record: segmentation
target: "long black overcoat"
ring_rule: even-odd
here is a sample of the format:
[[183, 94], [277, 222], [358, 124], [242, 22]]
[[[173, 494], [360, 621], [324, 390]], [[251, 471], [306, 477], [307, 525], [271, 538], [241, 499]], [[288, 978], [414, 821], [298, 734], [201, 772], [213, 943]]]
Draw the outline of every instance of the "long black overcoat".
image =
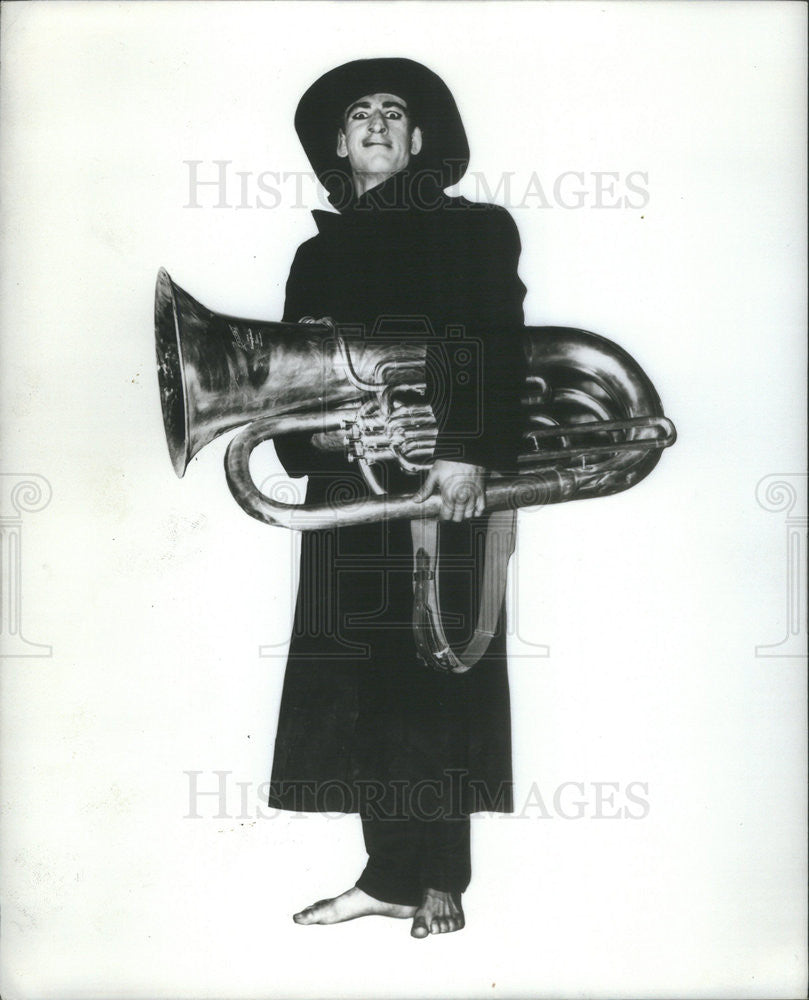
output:
[[[362, 811], [365, 799], [384, 800], [426, 787], [451, 809], [511, 811], [510, 717], [505, 642], [505, 609], [487, 655], [466, 675], [443, 675], [427, 667], [417, 657], [412, 634], [412, 550], [409, 521], [303, 533], [299, 590], [276, 739], [270, 805], [304, 811]], [[360, 326], [366, 336], [430, 337], [428, 388], [440, 423], [437, 454], [499, 470], [514, 468], [519, 435], [519, 396], [524, 371], [520, 341], [524, 287], [517, 274], [520, 245], [516, 227], [505, 209], [449, 197], [426, 181], [416, 190], [407, 175], [398, 175], [362, 197], [341, 214], [313, 212], [319, 233], [298, 249], [288, 279], [284, 320], [329, 316], [337, 323]], [[461, 643], [473, 630], [484, 518], [462, 524], [442, 523], [440, 591], [449, 640]], [[340, 455], [316, 450], [305, 435], [276, 441], [279, 456], [291, 476], [309, 475], [307, 501], [368, 494], [359, 472]], [[420, 481], [391, 472], [391, 487], [413, 493]]]

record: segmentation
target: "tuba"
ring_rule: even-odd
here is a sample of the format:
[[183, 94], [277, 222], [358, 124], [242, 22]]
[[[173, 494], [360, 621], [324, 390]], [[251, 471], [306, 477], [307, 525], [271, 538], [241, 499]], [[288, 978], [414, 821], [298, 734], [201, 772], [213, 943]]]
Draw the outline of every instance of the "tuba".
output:
[[[560, 327], [528, 327], [522, 333], [527, 372], [520, 390], [524, 419], [517, 474], [490, 478], [485, 491], [486, 510], [490, 513], [478, 619], [474, 634], [464, 649], [453, 649], [444, 636], [436, 581], [440, 498], [435, 494], [419, 504], [406, 495], [387, 496], [378, 477], [379, 463], [392, 462], [414, 476], [429, 469], [437, 434], [436, 419], [426, 397], [426, 343], [352, 337], [325, 323], [297, 324], [251, 320], [214, 313], [189, 295], [161, 268], [156, 279], [155, 326], [158, 378], [166, 438], [174, 471], [181, 478], [194, 454], [224, 432], [242, 426], [228, 445], [225, 460], [226, 480], [235, 499], [248, 514], [268, 524], [310, 531], [403, 517], [411, 521], [414, 543], [414, 636], [420, 657], [436, 669], [463, 674], [482, 656], [496, 628], [505, 587], [507, 564], [514, 547], [516, 509], [619, 493], [642, 481], [656, 465], [663, 449], [675, 443], [676, 433], [649, 378], [627, 352], [607, 339], [582, 330]], [[348, 461], [356, 463], [369, 487], [369, 498], [319, 504], [285, 504], [264, 494], [251, 478], [249, 463], [252, 452], [261, 442], [294, 432], [337, 434]]]

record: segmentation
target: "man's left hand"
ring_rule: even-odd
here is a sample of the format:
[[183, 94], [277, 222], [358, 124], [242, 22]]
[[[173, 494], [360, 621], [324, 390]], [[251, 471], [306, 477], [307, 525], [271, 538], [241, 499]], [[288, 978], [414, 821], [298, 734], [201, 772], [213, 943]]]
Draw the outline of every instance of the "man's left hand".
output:
[[476, 465], [439, 459], [435, 461], [427, 477], [421, 487], [412, 497], [419, 504], [438, 489], [441, 497], [440, 519], [458, 522], [483, 515], [485, 507], [485, 488], [486, 468]]

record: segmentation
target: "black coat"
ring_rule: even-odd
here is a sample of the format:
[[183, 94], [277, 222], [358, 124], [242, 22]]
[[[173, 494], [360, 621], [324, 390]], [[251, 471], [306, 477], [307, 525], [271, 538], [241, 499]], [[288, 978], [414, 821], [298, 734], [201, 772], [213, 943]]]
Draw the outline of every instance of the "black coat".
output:
[[[486, 656], [466, 675], [442, 675], [418, 660], [412, 635], [412, 547], [408, 521], [303, 533], [299, 591], [278, 725], [270, 802], [277, 807], [309, 811], [358, 811], [366, 798], [393, 802], [391, 789], [426, 787], [447, 805], [464, 812], [511, 809], [510, 720], [505, 645], [505, 613]], [[524, 370], [520, 342], [524, 288], [517, 274], [520, 240], [510, 215], [498, 206], [474, 204], [422, 185], [415, 199], [404, 174], [367, 193], [342, 215], [314, 212], [319, 234], [299, 247], [288, 280], [284, 320], [329, 316], [339, 324], [361, 325], [366, 336], [409, 333], [419, 340], [434, 336], [428, 359], [428, 387], [439, 422], [438, 455], [502, 470], [514, 467], [519, 437], [519, 398]], [[483, 518], [461, 524], [441, 524], [441, 600], [449, 641], [463, 643], [473, 628]], [[277, 452], [290, 475], [309, 474], [307, 501], [368, 494], [360, 475], [341, 455], [315, 450], [305, 435], [276, 441]], [[392, 470], [389, 485], [398, 492], [414, 492], [420, 481]]]

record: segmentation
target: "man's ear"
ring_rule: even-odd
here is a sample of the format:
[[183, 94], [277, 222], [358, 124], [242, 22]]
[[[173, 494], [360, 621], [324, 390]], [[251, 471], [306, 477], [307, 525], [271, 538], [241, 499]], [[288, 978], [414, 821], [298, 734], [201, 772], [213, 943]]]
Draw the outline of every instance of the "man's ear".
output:
[[420, 128], [417, 126], [412, 130], [410, 145], [410, 151], [411, 155], [417, 155], [420, 151], [422, 147], [422, 133]]
[[338, 157], [345, 158], [348, 154], [345, 136], [343, 131], [341, 128], [338, 132], [336, 151]]

